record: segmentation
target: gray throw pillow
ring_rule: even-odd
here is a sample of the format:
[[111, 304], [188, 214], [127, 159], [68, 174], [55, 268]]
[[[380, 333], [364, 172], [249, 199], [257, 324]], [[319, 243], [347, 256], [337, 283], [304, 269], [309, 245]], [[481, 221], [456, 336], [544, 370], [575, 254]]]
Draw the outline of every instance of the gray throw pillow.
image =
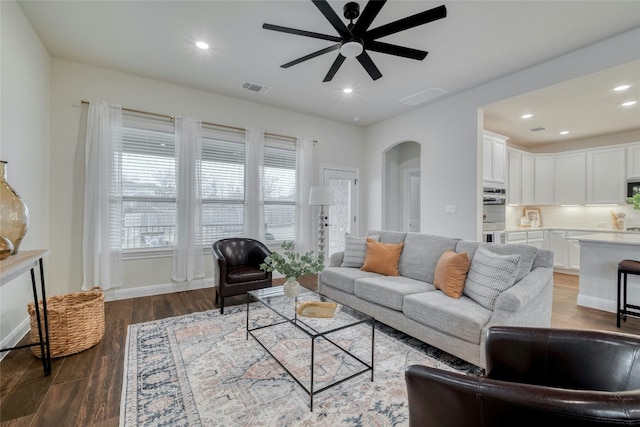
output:
[[501, 293], [508, 289], [515, 283], [520, 264], [521, 254], [507, 255], [502, 255], [495, 253], [483, 246], [479, 246], [474, 254], [464, 287], [463, 294], [467, 296], [489, 310], [493, 310], [495, 305], [495, 301]]
[[[343, 260], [340, 267], [352, 267], [359, 268], [363, 266], [367, 251], [367, 237], [358, 237], [354, 236], [349, 233], [345, 233], [345, 248]], [[376, 241], [380, 240], [378, 235], [377, 235], [367, 236]]]

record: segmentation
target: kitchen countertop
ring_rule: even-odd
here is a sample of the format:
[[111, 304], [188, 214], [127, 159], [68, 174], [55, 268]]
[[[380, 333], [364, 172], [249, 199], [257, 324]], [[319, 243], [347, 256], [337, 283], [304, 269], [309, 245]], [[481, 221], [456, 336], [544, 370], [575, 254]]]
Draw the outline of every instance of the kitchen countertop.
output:
[[512, 227], [506, 227], [505, 231], [510, 232], [533, 231], [547, 231], [551, 230], [570, 231], [590, 232], [594, 233], [608, 233], [623, 234], [640, 235], [640, 232], [635, 231], [617, 230], [602, 228], [592, 228], [570, 227], [552, 227], [546, 226], [534, 228], [528, 227], [519, 227], [516, 226]]
[[628, 232], [626, 233], [598, 233], [583, 235], [584, 236], [569, 237], [566, 239], [576, 240], [580, 242], [591, 243], [605, 243], [614, 244], [635, 245], [640, 246], [640, 233]]

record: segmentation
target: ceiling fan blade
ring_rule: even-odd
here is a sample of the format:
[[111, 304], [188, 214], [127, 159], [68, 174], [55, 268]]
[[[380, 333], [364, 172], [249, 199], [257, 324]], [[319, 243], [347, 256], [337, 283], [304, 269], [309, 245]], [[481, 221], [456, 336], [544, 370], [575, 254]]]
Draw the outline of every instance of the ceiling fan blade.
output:
[[366, 32], [366, 38], [372, 40], [392, 34], [440, 19], [447, 17], [447, 8], [443, 5], [438, 7], [389, 23]]
[[408, 58], [418, 60], [423, 60], [427, 56], [428, 52], [416, 49], [409, 48], [377, 41], [372, 41], [368, 42], [365, 42], [366, 49], [372, 51]]
[[342, 20], [335, 12], [326, 0], [312, 0], [314, 4], [331, 24], [341, 36], [343, 38], [351, 38], [351, 33], [350, 31]]
[[288, 68], [292, 66], [321, 55], [341, 48], [339, 43], [326, 48], [325, 48], [304, 56], [288, 63], [281, 65], [282, 68]]
[[340, 54], [339, 54], [333, 63], [327, 74], [322, 82], [326, 82], [331, 81], [341, 66], [345, 59], [345, 57]]
[[365, 50], [364, 52], [357, 57], [357, 59], [367, 72], [374, 81], [382, 77], [381, 73]]
[[320, 39], [327, 40], [335, 42], [339, 42], [342, 40], [340, 37], [318, 33], [286, 27], [265, 23], [261, 26], [265, 29], [281, 32], [297, 35]]
[[352, 34], [357, 37], [363, 37], [365, 33], [386, 2], [386, 0], [369, 0], [365, 7], [363, 11], [360, 15], [352, 29]]

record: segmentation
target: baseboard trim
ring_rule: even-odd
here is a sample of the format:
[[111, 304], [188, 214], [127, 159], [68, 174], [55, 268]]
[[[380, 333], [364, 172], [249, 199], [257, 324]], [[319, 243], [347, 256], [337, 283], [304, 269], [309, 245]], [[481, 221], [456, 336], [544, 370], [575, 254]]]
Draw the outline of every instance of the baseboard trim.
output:
[[175, 282], [164, 284], [137, 287], [133, 288], [118, 289], [116, 288], [104, 291], [105, 297], [105, 301], [111, 301], [142, 297], [165, 294], [200, 289], [215, 287], [214, 279], [210, 278], [208, 279], [199, 279], [188, 282]]
[[605, 299], [589, 296], [581, 295], [579, 294], [577, 298], [577, 305], [596, 309], [609, 312], [615, 313], [616, 311], [615, 302]]
[[[0, 348], [11, 348], [17, 345], [22, 339], [30, 330], [30, 318], [28, 315], [7, 337], [0, 342]], [[5, 351], [0, 354], [0, 361], [4, 359], [4, 357], [10, 353], [10, 351]]]

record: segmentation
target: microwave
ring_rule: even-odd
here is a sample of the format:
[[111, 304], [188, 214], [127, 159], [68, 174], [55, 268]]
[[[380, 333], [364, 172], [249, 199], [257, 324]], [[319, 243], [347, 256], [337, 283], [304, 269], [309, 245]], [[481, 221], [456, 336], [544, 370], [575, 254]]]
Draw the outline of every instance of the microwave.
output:
[[627, 187], [626, 198], [630, 198], [637, 194], [640, 194], [640, 179], [632, 179], [627, 181]]

